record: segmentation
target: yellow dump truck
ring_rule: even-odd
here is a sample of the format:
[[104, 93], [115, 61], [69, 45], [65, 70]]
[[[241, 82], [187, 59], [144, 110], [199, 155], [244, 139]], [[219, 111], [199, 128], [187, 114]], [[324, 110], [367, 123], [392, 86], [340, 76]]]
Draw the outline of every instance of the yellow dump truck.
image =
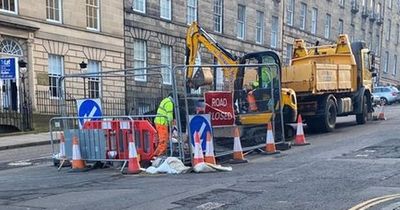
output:
[[300, 39], [296, 39], [294, 45], [294, 51], [290, 66], [283, 69], [282, 74], [282, 87], [293, 89], [297, 94], [298, 111], [302, 116], [311, 130], [326, 132], [334, 130], [337, 116], [341, 116], [356, 115], [356, 120], [358, 124], [364, 124], [367, 120], [368, 114], [373, 112], [372, 103], [372, 78], [376, 75], [374, 72], [374, 55], [366, 47], [364, 42], [356, 42], [350, 43], [347, 35], [340, 35], [336, 44], [310, 47], [306, 48], [304, 40]]

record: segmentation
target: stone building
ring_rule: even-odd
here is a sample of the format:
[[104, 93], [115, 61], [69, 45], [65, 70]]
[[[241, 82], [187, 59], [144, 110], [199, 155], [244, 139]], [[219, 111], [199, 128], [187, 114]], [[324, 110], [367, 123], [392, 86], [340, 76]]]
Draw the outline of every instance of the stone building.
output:
[[[126, 68], [135, 68], [165, 64], [170, 65], [183, 65], [185, 61], [185, 42], [187, 27], [195, 20], [223, 46], [232, 53], [238, 55], [248, 52], [270, 49], [278, 52], [282, 51], [281, 46], [281, 41], [282, 2], [275, 0], [246, 0], [233, 1], [215, 0], [146, 0], [125, 0], [125, 38]], [[127, 99], [134, 107], [138, 107], [137, 114], [150, 110], [158, 101], [142, 102], [151, 97], [156, 97], [159, 93], [159, 86], [163, 87], [164, 94], [171, 89], [171, 80], [168, 69], [161, 69], [163, 78], [135, 77], [130, 78], [127, 84], [130, 88], [127, 92]], [[203, 49], [199, 60], [203, 64], [215, 64], [215, 58]], [[138, 97], [140, 102], [134, 102]]]
[[[251, 52], [261, 50], [274, 50], [280, 54], [284, 65], [288, 65], [293, 47], [293, 41], [297, 38], [303, 38], [309, 46], [314, 45], [318, 40], [320, 44], [327, 44], [335, 42], [339, 33], [347, 33], [351, 40], [364, 40], [372, 51], [377, 55], [376, 64], [378, 75], [376, 79], [376, 84], [400, 84], [396, 70], [398, 65], [395, 58], [397, 57], [396, 28], [398, 22], [398, 0], [390, 10], [387, 4], [392, 0], [324, 0], [320, 1], [288, 0], [245, 0], [226, 1], [222, 0], [136, 0], [125, 0], [125, 20], [126, 66], [129, 68], [164, 64], [173, 65], [185, 64], [185, 35], [189, 22], [195, 20], [222, 45], [234, 54], [240, 55], [246, 52]], [[139, 96], [144, 92], [142, 87], [148, 87], [156, 83], [132, 79], [130, 83], [141, 85], [138, 93], [133, 94], [135, 88], [128, 92], [128, 100]], [[203, 51], [199, 60], [203, 64], [213, 64], [215, 59], [208, 53]], [[164, 74], [164, 90], [170, 88], [168, 74]], [[388, 62], [382, 62], [386, 55], [386, 48], [389, 55]], [[391, 25], [391, 33], [387, 35], [388, 25]], [[389, 41], [384, 38], [391, 37]], [[134, 50], [138, 48], [144, 50]]]
[[390, 0], [386, 0], [383, 9], [383, 14], [382, 18], [384, 19], [383, 28], [383, 34], [381, 37], [381, 61], [378, 84], [382, 85], [396, 85], [400, 86], [399, 60], [400, 52], [400, 1]]
[[1, 109], [19, 109], [20, 89], [14, 86], [20, 86], [22, 76], [26, 78], [27, 93], [31, 99], [34, 112], [48, 114], [59, 114], [57, 107], [59, 95], [59, 89], [65, 88], [67, 98], [72, 100], [87, 97], [119, 98], [123, 100], [125, 96], [123, 78], [116, 78], [104, 80], [98, 78], [90, 77], [85, 81], [86, 93], [83, 93], [84, 87], [82, 80], [72, 79], [67, 79], [65, 83], [61, 85], [56, 82], [59, 76], [72, 74], [81, 73], [79, 64], [83, 61], [88, 64], [87, 72], [108, 71], [112, 69], [124, 69], [123, 8], [123, 3], [118, 0], [9, 0], [0, 2], [0, 3], [0, 57], [14, 57], [27, 62], [28, 71], [25, 75], [19, 75], [13, 80], [1, 80]]

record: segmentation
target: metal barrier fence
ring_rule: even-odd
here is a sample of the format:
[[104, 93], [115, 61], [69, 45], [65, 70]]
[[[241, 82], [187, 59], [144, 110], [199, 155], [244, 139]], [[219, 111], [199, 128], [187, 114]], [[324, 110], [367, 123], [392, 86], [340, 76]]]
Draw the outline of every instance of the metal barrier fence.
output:
[[[195, 115], [200, 113], [204, 113], [207, 106], [214, 112], [224, 113], [224, 111], [219, 110], [211, 104], [206, 104], [205, 97], [205, 93], [212, 91], [226, 91], [231, 92], [235, 118], [233, 124], [229, 125], [215, 125], [213, 117], [211, 115], [211, 122], [214, 133], [214, 149], [217, 157], [232, 153], [233, 145], [234, 130], [237, 126], [241, 132], [241, 142], [244, 147], [244, 151], [254, 150], [265, 146], [266, 141], [267, 123], [272, 121], [273, 129], [277, 143], [284, 142], [284, 131], [283, 115], [282, 108], [280, 99], [281, 95], [280, 76], [276, 76], [267, 84], [263, 84], [261, 77], [267, 77], [272, 78], [272, 75], [280, 75], [278, 63], [264, 63], [262, 64], [224, 65], [209, 65], [175, 66], [173, 76], [175, 99], [180, 95], [185, 99], [176, 101], [175, 111], [178, 122], [185, 122], [177, 125], [180, 133], [189, 133], [188, 129], [189, 123], [189, 115]], [[187, 86], [186, 81], [182, 84], [184, 88], [178, 89], [177, 75], [186, 75], [187, 68], [209, 68], [214, 76], [214, 80], [212, 84], [205, 85], [196, 90]], [[252, 92], [255, 105], [257, 109], [250, 110], [250, 103], [247, 98]], [[179, 139], [183, 142], [192, 142], [192, 136], [188, 134], [188, 139]], [[184, 117], [179, 110], [180, 105], [186, 108]], [[257, 88], [251, 85], [256, 81], [259, 83]], [[212, 114], [209, 109], [208, 113]], [[223, 73], [224, 69], [227, 72]], [[265, 73], [260, 73], [265, 70]]]
[[[157, 132], [152, 123], [155, 117], [167, 117], [158, 115], [135, 115], [133, 116], [104, 116], [100, 118], [78, 117], [56, 117], [51, 119], [49, 123], [52, 153], [54, 158], [59, 158], [60, 150], [59, 144], [55, 144], [55, 140], [61, 140], [64, 136], [65, 142], [65, 146], [66, 160], [72, 160], [72, 141], [73, 137], [77, 137], [79, 141], [79, 147], [82, 155], [82, 159], [86, 161], [96, 161], [107, 162], [120, 161], [125, 162], [120, 171], [123, 170], [128, 160], [129, 155], [128, 146], [129, 141], [135, 141], [138, 153], [143, 161], [150, 161], [158, 142], [158, 137]], [[168, 156], [178, 156], [180, 159], [183, 155], [182, 147], [178, 141], [176, 145], [170, 140]], [[170, 131], [169, 138], [172, 139], [172, 134]], [[173, 130], [170, 124], [169, 129]]]

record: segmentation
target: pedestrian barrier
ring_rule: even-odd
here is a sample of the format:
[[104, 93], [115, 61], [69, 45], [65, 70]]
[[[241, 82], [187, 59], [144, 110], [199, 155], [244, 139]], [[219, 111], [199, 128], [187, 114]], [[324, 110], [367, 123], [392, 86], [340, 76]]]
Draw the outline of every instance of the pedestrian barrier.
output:
[[[272, 78], [271, 75], [280, 75], [278, 68], [276, 63], [258, 64], [229, 65], [175, 66], [172, 76], [174, 97], [178, 99], [178, 92], [184, 93], [180, 95], [183, 100], [178, 100], [175, 109], [178, 125], [178, 130], [180, 134], [189, 133], [190, 119], [199, 114], [209, 114], [213, 132], [212, 134], [214, 154], [216, 158], [228, 155], [235, 155], [236, 162], [243, 162], [245, 159], [238, 154], [249, 153], [255, 150], [262, 149], [266, 146], [266, 127], [268, 122], [273, 122], [273, 133], [279, 144], [283, 149], [286, 144], [284, 134], [284, 127], [282, 107], [279, 100], [281, 96], [280, 77], [275, 77], [268, 82], [264, 81], [264, 77]], [[189, 87], [185, 80], [181, 81], [177, 79], [184, 75], [188, 68], [198, 69], [208, 68], [212, 71], [212, 75], [217, 75], [212, 84], [205, 85], [198, 89], [195, 87]], [[181, 137], [180, 142], [193, 142], [193, 132], [186, 140]], [[261, 75], [258, 75], [263, 70], [268, 70], [262, 75], [264, 83], [260, 80]], [[236, 136], [231, 134], [237, 133], [236, 128], [239, 128], [241, 136]], [[185, 107], [184, 115], [179, 111], [179, 107]], [[239, 69], [247, 73], [241, 74], [237, 74]], [[184, 87], [183, 89], [178, 88], [177, 82]], [[205, 143], [203, 143], [203, 150], [206, 150]], [[254, 81], [259, 82], [254, 87]], [[190, 149], [193, 150], [194, 146], [189, 146]], [[232, 78], [236, 76], [236, 81]]]
[[[137, 154], [136, 160], [150, 160], [154, 151], [157, 140], [157, 133], [150, 121], [145, 119], [153, 118], [157, 115], [138, 115], [136, 116], [106, 116], [96, 119], [85, 117], [55, 117], [50, 120], [50, 135], [53, 154], [53, 157], [65, 156], [65, 160], [73, 160], [74, 167], [81, 168], [82, 164], [76, 161], [80, 160], [88, 162], [110, 162], [119, 161], [124, 163], [120, 170], [122, 171], [129, 160], [133, 153]], [[58, 146], [60, 147], [57, 151], [54, 140], [65, 139], [65, 143]], [[135, 148], [134, 152], [129, 150], [129, 146], [132, 141], [139, 144]], [[170, 140], [170, 150], [169, 154], [173, 153], [173, 147]], [[83, 124], [82, 128], [78, 127], [81, 122]], [[65, 148], [65, 155], [63, 155], [63, 148]], [[75, 166], [74, 162], [79, 164]]]

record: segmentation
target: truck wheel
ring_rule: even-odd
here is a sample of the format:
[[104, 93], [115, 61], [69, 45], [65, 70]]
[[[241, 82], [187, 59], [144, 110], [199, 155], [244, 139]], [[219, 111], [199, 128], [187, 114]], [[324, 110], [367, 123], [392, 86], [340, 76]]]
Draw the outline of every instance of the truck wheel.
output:
[[362, 113], [358, 114], [356, 114], [356, 120], [357, 124], [365, 124], [367, 120], [368, 115], [368, 111], [367, 108], [368, 110], [367, 99], [365, 95], [364, 94], [362, 101], [361, 101], [363, 105], [362, 108]]
[[331, 99], [327, 99], [329, 100], [326, 102], [324, 115], [320, 118], [322, 118], [320, 122], [321, 122], [321, 130], [325, 132], [330, 132], [334, 130], [335, 129], [337, 113], [335, 102]]

